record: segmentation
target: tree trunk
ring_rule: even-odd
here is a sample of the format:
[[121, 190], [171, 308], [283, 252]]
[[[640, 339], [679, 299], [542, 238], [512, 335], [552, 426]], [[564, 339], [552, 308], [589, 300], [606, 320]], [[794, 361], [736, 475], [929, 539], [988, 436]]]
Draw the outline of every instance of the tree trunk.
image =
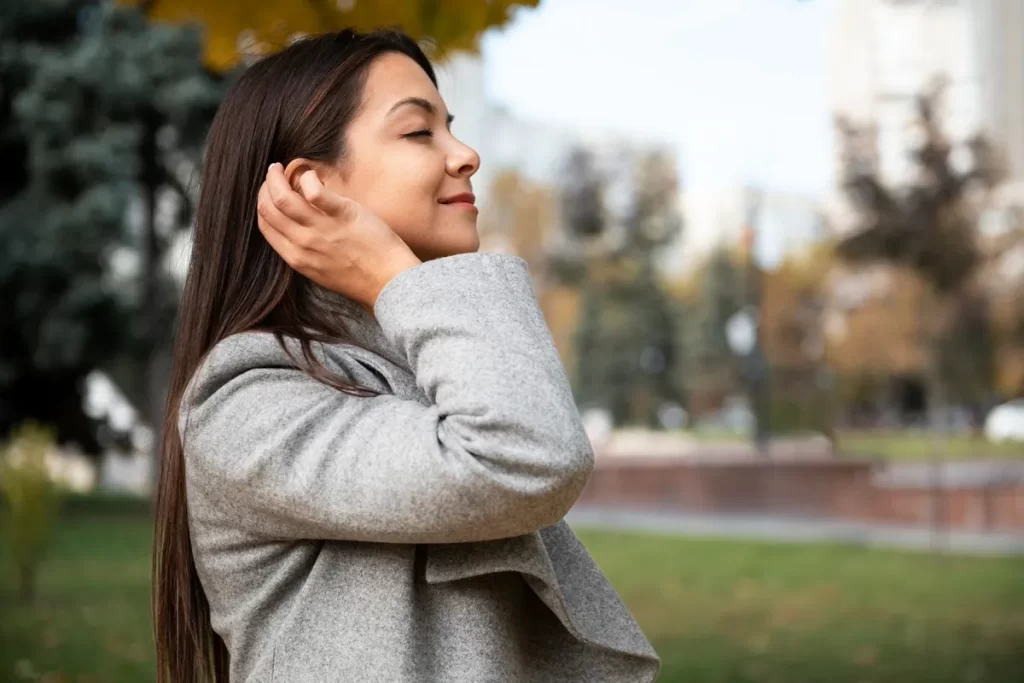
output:
[[151, 482], [154, 490], [158, 482], [160, 465], [159, 459], [165, 386], [166, 379], [163, 370], [164, 342], [168, 330], [161, 329], [165, 323], [162, 313], [161, 289], [162, 283], [162, 254], [156, 222], [157, 196], [163, 180], [163, 172], [157, 138], [159, 131], [159, 117], [153, 112], [144, 117], [145, 125], [140, 154], [142, 161], [141, 181], [143, 192], [142, 273], [142, 324], [148, 352], [144, 370], [144, 406], [142, 412], [145, 421], [152, 431], [151, 454]]
[[950, 300], [940, 297], [937, 307], [938, 312], [931, 337], [929, 367], [927, 377], [927, 409], [929, 417], [928, 422], [931, 441], [929, 460], [931, 475], [931, 506], [930, 514], [932, 530], [932, 549], [937, 552], [942, 552], [945, 547], [945, 534], [947, 522], [947, 508], [943, 473], [946, 466], [948, 441], [947, 424], [949, 409], [941, 350], [941, 343], [950, 326]]
[[944, 548], [944, 538], [946, 523], [945, 487], [943, 481], [943, 472], [946, 462], [947, 435], [946, 430], [946, 420], [948, 409], [943, 381], [939, 371], [934, 369], [930, 372], [928, 405], [929, 411], [929, 424], [932, 443], [930, 451], [931, 486], [931, 506], [930, 514], [932, 526], [932, 545], [934, 550], [941, 552]]

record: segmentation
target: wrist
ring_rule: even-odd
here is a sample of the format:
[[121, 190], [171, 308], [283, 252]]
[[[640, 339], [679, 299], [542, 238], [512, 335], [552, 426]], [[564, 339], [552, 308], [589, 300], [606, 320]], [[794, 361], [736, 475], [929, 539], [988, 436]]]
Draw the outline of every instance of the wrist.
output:
[[378, 300], [381, 294], [391, 282], [396, 277], [403, 272], [417, 266], [422, 265], [422, 261], [417, 257], [407, 248], [397, 250], [393, 257], [388, 259], [386, 267], [381, 270], [377, 285], [369, 303], [371, 310], [375, 307]]

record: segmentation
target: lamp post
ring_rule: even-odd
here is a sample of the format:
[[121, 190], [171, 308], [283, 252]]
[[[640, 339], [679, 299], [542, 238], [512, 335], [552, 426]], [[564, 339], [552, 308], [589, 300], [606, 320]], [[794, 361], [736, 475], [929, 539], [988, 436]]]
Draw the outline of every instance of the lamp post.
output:
[[746, 192], [746, 219], [741, 237], [744, 254], [742, 285], [743, 308], [730, 318], [726, 326], [726, 336], [731, 349], [740, 359], [753, 419], [752, 441], [756, 452], [762, 456], [767, 456], [770, 436], [768, 421], [768, 370], [764, 355], [761, 337], [761, 281], [755, 252], [757, 240], [757, 221], [761, 205], [761, 192], [752, 188]]

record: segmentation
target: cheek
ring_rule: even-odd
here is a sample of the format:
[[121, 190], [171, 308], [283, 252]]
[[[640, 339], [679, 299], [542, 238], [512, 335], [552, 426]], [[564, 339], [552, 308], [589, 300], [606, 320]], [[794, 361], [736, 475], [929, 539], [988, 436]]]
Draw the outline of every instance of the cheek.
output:
[[384, 221], [406, 242], [417, 241], [431, 233], [437, 218], [437, 209], [436, 194], [419, 179], [411, 178], [405, 183], [391, 181], [381, 184], [370, 193], [372, 198], [368, 200], [367, 206]]
[[402, 155], [374, 168], [364, 168], [360, 174], [349, 179], [351, 197], [371, 210], [389, 225], [404, 239], [413, 239], [418, 235], [430, 234], [437, 217], [437, 199], [444, 176], [443, 163], [429, 163], [429, 159], [417, 159], [415, 155]]

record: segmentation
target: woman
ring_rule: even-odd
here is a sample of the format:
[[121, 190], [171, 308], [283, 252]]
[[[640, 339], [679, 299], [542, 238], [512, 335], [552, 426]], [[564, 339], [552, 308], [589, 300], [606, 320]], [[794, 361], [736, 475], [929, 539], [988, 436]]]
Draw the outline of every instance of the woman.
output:
[[154, 605], [159, 681], [181, 683], [210, 680], [308, 682], [652, 681], [659, 661], [635, 623], [562, 518], [586, 483], [593, 457], [555, 349], [539, 312], [523, 262], [515, 257], [479, 254], [471, 179], [479, 164], [476, 153], [453, 137], [431, 64], [413, 41], [395, 32], [344, 32], [302, 41], [248, 69], [225, 99], [210, 131], [191, 265], [181, 306], [158, 492], [154, 564]]

